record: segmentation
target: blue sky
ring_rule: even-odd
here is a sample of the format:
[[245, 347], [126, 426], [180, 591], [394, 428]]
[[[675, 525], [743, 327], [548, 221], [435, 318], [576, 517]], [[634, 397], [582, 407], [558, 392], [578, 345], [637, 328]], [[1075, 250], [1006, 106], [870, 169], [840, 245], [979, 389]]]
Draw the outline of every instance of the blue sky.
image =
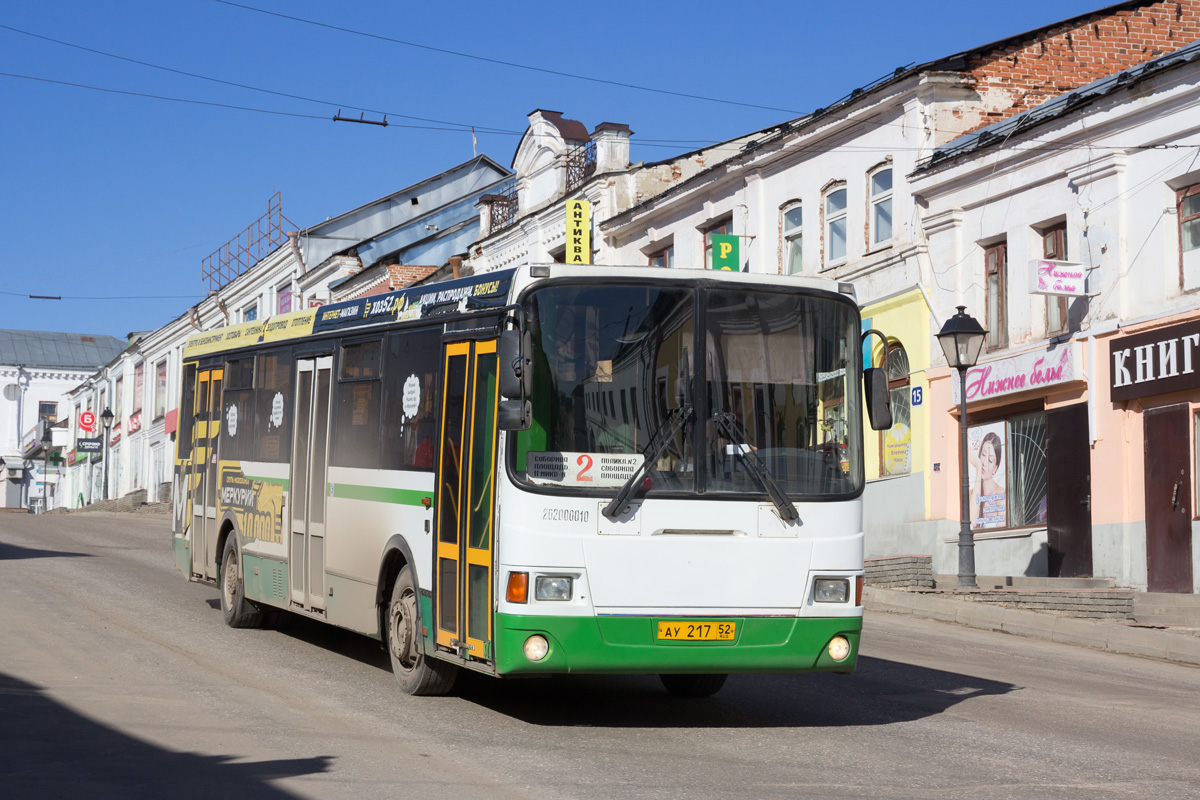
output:
[[[7, 4], [0, 26], [0, 93], [5, 102], [0, 137], [0, 328], [124, 334], [159, 327], [204, 296], [200, 261], [264, 213], [271, 194], [281, 191], [283, 214], [298, 227], [311, 225], [419, 181], [472, 157], [470, 132], [405, 128], [401, 123], [445, 128], [476, 125], [479, 151], [508, 166], [530, 110], [547, 107], [592, 127], [603, 121], [627, 123], [634, 131], [633, 159], [651, 162], [820, 108], [902, 65], [923, 62], [1098, 8], [1098, 0], [1017, 0], [988, 4], [943, 0], [844, 3], [764, 2], [714, 6], [667, 2], [543, 3], [318, 2], [314, 0], [236, 0], [243, 5], [444, 50], [669, 91], [780, 109], [774, 110], [655, 93], [510, 67], [289, 20], [214, 0], [44, 0]], [[388, 111], [388, 128], [331, 122], [340, 105]], [[176, 74], [86, 51], [80, 47], [221, 80], [329, 102], [307, 102]], [[68, 84], [282, 112], [273, 114], [111, 93]], [[88, 298], [36, 301], [27, 294]]]

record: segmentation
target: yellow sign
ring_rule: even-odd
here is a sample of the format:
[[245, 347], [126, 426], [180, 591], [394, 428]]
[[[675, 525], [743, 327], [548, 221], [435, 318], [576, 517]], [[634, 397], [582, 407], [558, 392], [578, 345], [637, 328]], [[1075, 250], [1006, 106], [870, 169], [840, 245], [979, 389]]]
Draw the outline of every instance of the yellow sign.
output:
[[884, 458], [883, 475], [896, 475], [910, 473], [912, 465], [912, 455], [911, 432], [909, 426], [903, 423], [896, 423], [888, 432], [884, 441]]
[[591, 264], [590, 228], [590, 202], [582, 200], [567, 200], [566, 205], [566, 247], [564, 256], [566, 264]]
[[278, 341], [309, 335], [312, 331], [316, 309], [309, 309], [274, 316], [264, 320], [238, 324], [192, 335], [187, 340], [184, 354], [186, 358], [269, 342]]

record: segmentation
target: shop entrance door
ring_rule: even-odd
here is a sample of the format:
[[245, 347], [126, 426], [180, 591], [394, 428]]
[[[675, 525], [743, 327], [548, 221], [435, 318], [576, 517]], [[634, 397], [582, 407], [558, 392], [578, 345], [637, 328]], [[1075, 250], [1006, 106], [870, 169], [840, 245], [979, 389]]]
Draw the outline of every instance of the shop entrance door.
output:
[[1189, 450], [1189, 410], [1186, 404], [1144, 411], [1144, 454], [1148, 587], [1151, 592], [1192, 593], [1192, 569], [1191, 532], [1192, 522], [1191, 499], [1192, 495]]
[[436, 644], [477, 662], [490, 663], [493, 659], [491, 626], [493, 529], [495, 494], [497, 419], [497, 349], [495, 340], [447, 343], [444, 353], [442, 434], [437, 482]]
[[1093, 573], [1090, 503], [1090, 457], [1087, 406], [1082, 403], [1047, 411], [1047, 481], [1048, 497], [1047, 510], [1049, 575], [1053, 577], [1090, 577]]

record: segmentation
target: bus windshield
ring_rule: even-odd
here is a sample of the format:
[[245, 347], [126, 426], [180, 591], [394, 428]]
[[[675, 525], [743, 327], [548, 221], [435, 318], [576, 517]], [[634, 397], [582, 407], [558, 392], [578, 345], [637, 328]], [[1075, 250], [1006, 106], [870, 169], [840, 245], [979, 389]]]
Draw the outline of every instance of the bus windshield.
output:
[[860, 396], [860, 323], [855, 305], [834, 296], [787, 289], [628, 284], [570, 285], [537, 288], [525, 299], [525, 321], [533, 341], [532, 427], [519, 433], [510, 451], [516, 480], [548, 489], [593, 490], [611, 495], [649, 460], [642, 489], [648, 494], [766, 495], [769, 481], [790, 496], [806, 499], [842, 498], [857, 493], [863, 485]]

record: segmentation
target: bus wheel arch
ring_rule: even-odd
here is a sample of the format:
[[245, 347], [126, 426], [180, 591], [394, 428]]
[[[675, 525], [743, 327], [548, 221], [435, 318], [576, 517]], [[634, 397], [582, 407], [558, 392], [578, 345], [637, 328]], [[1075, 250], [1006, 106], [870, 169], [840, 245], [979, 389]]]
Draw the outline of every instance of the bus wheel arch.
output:
[[218, 574], [218, 584], [221, 608], [226, 624], [234, 628], [254, 628], [263, 626], [264, 620], [262, 612], [245, 597], [244, 579], [242, 574], [241, 563], [242, 556], [239, 544], [239, 538], [231, 521], [226, 521], [219, 537], [218, 553], [221, 553]]
[[458, 667], [425, 652], [420, 613], [419, 591], [412, 563], [406, 563], [400, 570], [393, 583], [388, 604], [383, 638], [388, 651], [394, 675], [402, 690], [408, 694], [418, 696], [445, 695], [452, 689], [458, 673]]
[[385, 545], [377, 584], [376, 599], [378, 624], [381, 641], [386, 649], [387, 612], [396, 578], [404, 567], [415, 563], [411, 549], [403, 535], [394, 533]]

